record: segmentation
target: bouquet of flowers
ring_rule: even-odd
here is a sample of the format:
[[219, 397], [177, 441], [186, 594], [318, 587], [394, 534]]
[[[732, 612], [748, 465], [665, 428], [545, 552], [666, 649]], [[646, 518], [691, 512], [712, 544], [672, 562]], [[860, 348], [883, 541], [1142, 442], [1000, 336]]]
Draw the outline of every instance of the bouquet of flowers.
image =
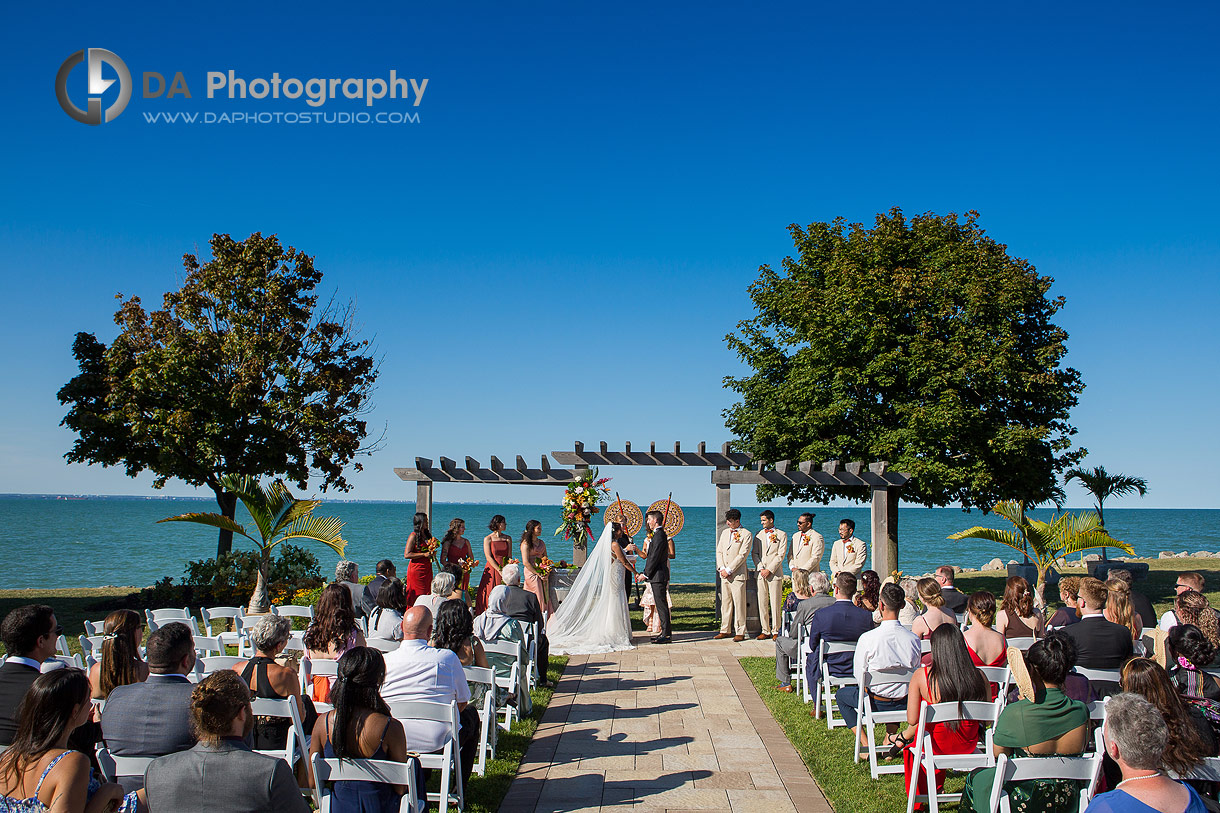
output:
[[534, 566], [541, 576], [546, 577], [555, 569], [556, 563], [551, 560], [548, 557], [544, 556], [535, 560]]
[[469, 574], [480, 564], [472, 555], [459, 559], [457, 563], [464, 573]]
[[435, 559], [440, 547], [440, 541], [437, 537], [432, 537], [422, 543], [417, 540], [417, 546], [418, 552], [427, 554], [428, 558]]
[[611, 478], [598, 478], [598, 469], [594, 468], [587, 471], [575, 482], [568, 485], [563, 495], [562, 516], [561, 523], [554, 533], [558, 535], [562, 532], [565, 539], [572, 539], [577, 546], [584, 547], [588, 540], [588, 525], [593, 515], [599, 513], [598, 502], [609, 496], [610, 491], [606, 484]]

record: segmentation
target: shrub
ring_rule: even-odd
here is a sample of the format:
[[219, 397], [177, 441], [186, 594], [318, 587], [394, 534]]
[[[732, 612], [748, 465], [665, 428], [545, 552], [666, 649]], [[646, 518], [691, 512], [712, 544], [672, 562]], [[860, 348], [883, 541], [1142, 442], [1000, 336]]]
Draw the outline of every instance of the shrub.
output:
[[[172, 577], [166, 576], [152, 587], [143, 589], [129, 600], [129, 606], [141, 608], [175, 607], [192, 605], [231, 606], [246, 606], [256, 583], [258, 572], [258, 553], [250, 551], [236, 551], [219, 557], [187, 562], [181, 584], [173, 584]], [[317, 600], [322, 582], [319, 562], [314, 554], [303, 548], [286, 543], [277, 546], [278, 555], [271, 559], [270, 584], [271, 597], [275, 604], [312, 604]]]

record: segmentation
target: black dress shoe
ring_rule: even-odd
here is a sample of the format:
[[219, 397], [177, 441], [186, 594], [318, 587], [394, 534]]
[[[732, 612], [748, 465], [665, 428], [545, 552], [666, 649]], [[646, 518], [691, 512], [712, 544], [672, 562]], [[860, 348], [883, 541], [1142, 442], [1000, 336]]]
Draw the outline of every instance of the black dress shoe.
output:
[[668, 636], [658, 636], [652, 638], [651, 642], [655, 644], [667, 644], [672, 642], [672, 638]]

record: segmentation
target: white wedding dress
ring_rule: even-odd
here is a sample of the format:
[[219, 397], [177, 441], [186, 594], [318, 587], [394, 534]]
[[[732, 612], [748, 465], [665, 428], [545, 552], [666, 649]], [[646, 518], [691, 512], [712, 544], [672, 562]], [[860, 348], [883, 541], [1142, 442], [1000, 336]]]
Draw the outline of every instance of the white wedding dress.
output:
[[551, 654], [596, 654], [633, 649], [624, 578], [624, 566], [612, 555], [612, 526], [607, 524], [599, 540], [575, 580], [571, 589], [548, 623], [547, 630]]

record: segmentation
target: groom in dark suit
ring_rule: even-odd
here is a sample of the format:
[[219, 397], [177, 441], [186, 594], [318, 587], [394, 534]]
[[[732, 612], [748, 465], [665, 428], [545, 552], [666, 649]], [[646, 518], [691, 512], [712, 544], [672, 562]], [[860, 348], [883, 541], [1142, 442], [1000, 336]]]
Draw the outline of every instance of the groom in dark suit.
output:
[[653, 643], [671, 643], [671, 627], [670, 610], [667, 599], [667, 592], [670, 574], [669, 569], [669, 542], [663, 526], [664, 518], [660, 511], [649, 511], [646, 516], [646, 525], [651, 534], [644, 571], [644, 578], [650, 583], [656, 611], [661, 628], [661, 633], [651, 639]]

